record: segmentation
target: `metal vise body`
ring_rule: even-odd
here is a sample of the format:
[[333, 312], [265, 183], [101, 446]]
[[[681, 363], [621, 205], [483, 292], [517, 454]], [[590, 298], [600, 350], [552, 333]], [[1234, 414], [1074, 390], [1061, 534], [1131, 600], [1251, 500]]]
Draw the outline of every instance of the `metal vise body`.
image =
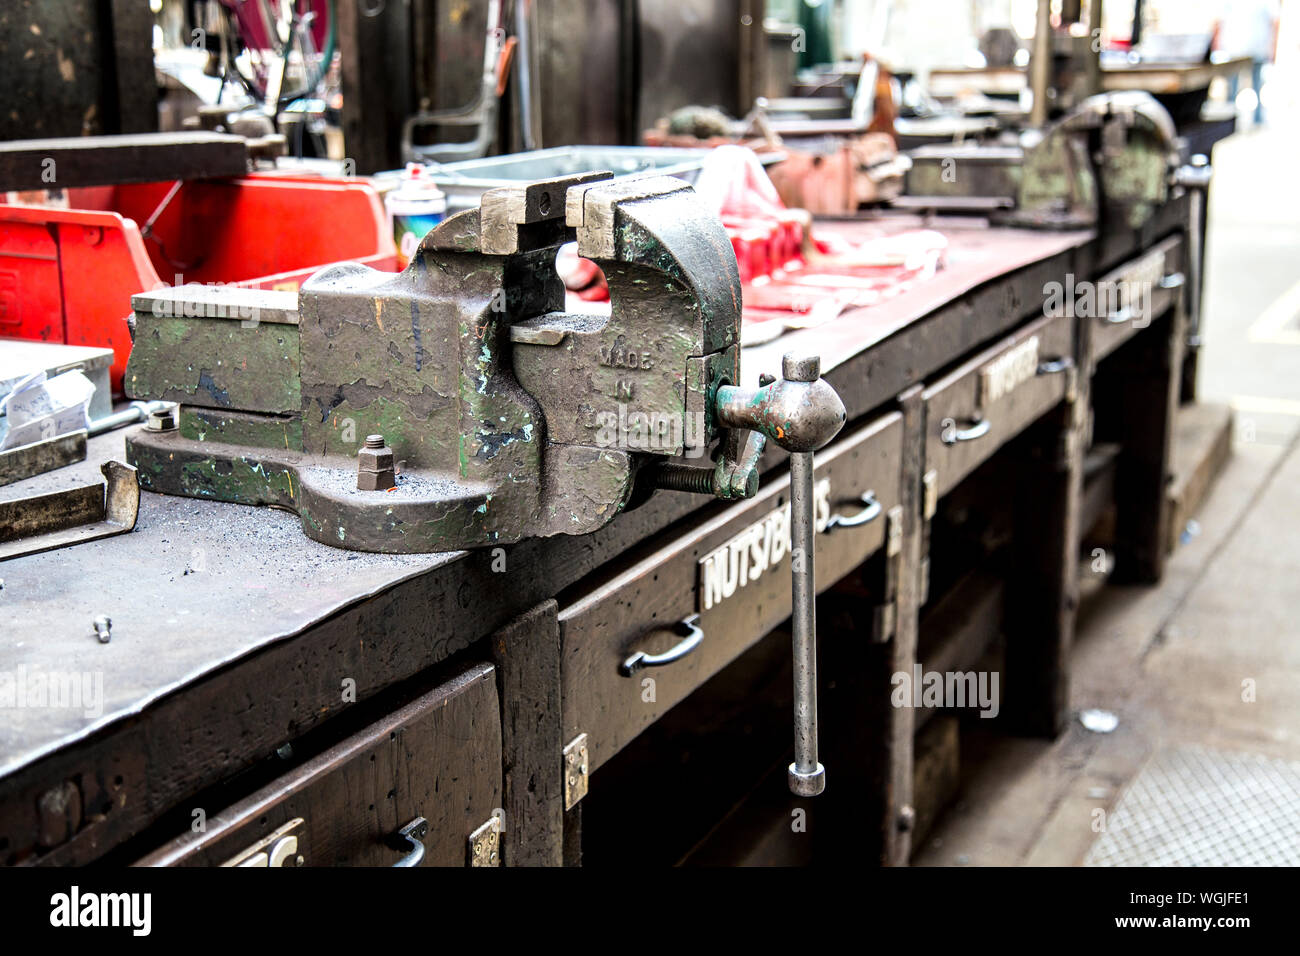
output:
[[[489, 191], [479, 207], [445, 221], [427, 235], [405, 272], [394, 275], [352, 263], [327, 267], [307, 281], [298, 293], [187, 286], [134, 296], [134, 345], [124, 382], [129, 395], [181, 403], [176, 422], [139, 430], [128, 437], [128, 456], [149, 491], [294, 509], [310, 537], [334, 546], [390, 553], [441, 551], [513, 542], [526, 537], [590, 532], [609, 522], [629, 502], [641, 464], [705, 450], [722, 432], [713, 412], [718, 387], [739, 382], [740, 285], [734, 255], [722, 226], [683, 182], [665, 177], [615, 182], [594, 174]], [[608, 280], [612, 309], [608, 315], [565, 313], [565, 290], [554, 266], [559, 246], [576, 238], [579, 254], [600, 264]], [[397, 476], [388, 490], [357, 489], [358, 448], [373, 434], [391, 449]]]
[[1173, 122], [1166, 110], [1149, 94], [1132, 90], [1090, 96], [1068, 114], [1041, 129], [1024, 130], [1009, 142], [946, 144], [921, 147], [911, 152], [912, 165], [907, 175], [907, 206], [930, 208], [953, 208], [986, 212], [998, 225], [1076, 229], [1099, 225], [1138, 229], [1167, 198], [1173, 172], [1183, 158]]

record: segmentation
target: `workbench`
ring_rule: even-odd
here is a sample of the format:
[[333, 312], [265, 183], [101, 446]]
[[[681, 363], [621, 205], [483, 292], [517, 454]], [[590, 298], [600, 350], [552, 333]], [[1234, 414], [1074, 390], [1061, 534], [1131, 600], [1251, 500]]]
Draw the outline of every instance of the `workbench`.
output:
[[[776, 568], [704, 607], [702, 564], [788, 503], [783, 451], [768, 451], [758, 498], [732, 503], [662, 491], [592, 535], [546, 538], [483, 551], [397, 556], [340, 551], [305, 538], [293, 513], [143, 493], [134, 532], [0, 563], [0, 670], [15, 675], [85, 674], [102, 683], [102, 708], [17, 707], [0, 719], [0, 860], [9, 864], [156, 863], [396, 863], [414, 844], [400, 831], [421, 818], [426, 864], [562, 865], [582, 859], [582, 807], [601, 795], [601, 768], [789, 617], [789, 573]], [[831, 707], [825, 723], [849, 721], [852, 745], [829, 759], [824, 820], [851, 813], [857, 851], [885, 863], [906, 863], [911, 842], [914, 711], [886, 706], [889, 673], [913, 669], [923, 606], [943, 600], [930, 577], [934, 515], [999, 448], [1017, 455], [1015, 571], [1006, 581], [1007, 709], [1023, 731], [1053, 735], [1065, 720], [1079, 540], [1101, 505], [1087, 503], [1084, 463], [1092, 407], [1121, 451], [1111, 478], [1116, 509], [1116, 574], [1128, 580], [1156, 581], [1164, 559], [1163, 501], [1182, 321], [1178, 289], [1157, 289], [1145, 323], [1044, 314], [1044, 287], [1056, 280], [1147, 275], [1158, 249], [1157, 279], [1179, 270], [1188, 201], [1174, 198], [1138, 231], [1056, 233], [988, 227], [967, 219], [926, 221], [951, 240], [944, 270], [902, 296], [743, 352], [745, 380], [778, 368], [784, 350], [813, 351], [848, 409], [848, 425], [816, 459], [829, 514], [872, 518], [819, 536], [818, 589], [851, 609], [846, 630], [876, 648], [873, 669], [825, 642], [837, 619], [823, 617], [823, 682], [873, 681], [855, 702]], [[979, 440], [947, 442], [944, 436], [966, 423], [983, 370], [1031, 339], [1046, 369], [995, 400]], [[8, 499], [94, 479], [99, 461], [122, 457], [122, 431], [93, 438], [87, 462], [0, 489]], [[654, 673], [651, 688], [618, 672], [630, 649], [664, 651], [682, 640], [695, 613], [706, 637], [697, 651]], [[91, 622], [99, 614], [112, 618], [111, 642], [97, 643]], [[775, 762], [789, 740], [765, 741]], [[889, 228], [915, 227], [920, 221], [900, 216]]]
[[[1107, 91], [1140, 90], [1161, 95], [1177, 94], [1205, 88], [1217, 77], [1249, 76], [1252, 60], [1248, 57], [1232, 57], [1206, 62], [1182, 63], [1141, 62], [1134, 64], [1102, 63], [1102, 90]], [[975, 90], [988, 94], [1014, 94], [1028, 87], [1027, 68], [1016, 66], [990, 67], [947, 67], [930, 70], [930, 92], [936, 96], [953, 96], [967, 90]]]

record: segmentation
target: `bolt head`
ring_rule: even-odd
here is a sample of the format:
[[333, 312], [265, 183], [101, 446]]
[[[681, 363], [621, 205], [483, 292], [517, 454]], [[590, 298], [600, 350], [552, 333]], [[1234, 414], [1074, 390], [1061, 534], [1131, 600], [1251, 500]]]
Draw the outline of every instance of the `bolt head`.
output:
[[176, 430], [178, 423], [178, 406], [172, 405], [149, 412], [145, 429], [153, 431], [165, 431]]

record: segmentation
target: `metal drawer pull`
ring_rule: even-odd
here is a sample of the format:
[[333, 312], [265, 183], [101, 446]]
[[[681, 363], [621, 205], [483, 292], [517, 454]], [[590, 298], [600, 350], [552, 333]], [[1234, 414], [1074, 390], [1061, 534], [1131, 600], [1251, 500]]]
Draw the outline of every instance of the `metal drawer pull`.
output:
[[628, 678], [643, 668], [665, 666], [681, 659], [697, 648], [703, 641], [704, 633], [698, 625], [700, 614], [693, 614], [680, 622], [678, 626], [687, 629], [687, 633], [683, 640], [668, 650], [660, 654], [649, 654], [638, 651], [623, 661], [619, 668], [622, 675]]
[[[1111, 314], [1101, 316], [1107, 324], [1117, 325], [1124, 324], [1134, 319], [1134, 310], [1130, 307], [1126, 306]], [[1162, 277], [1159, 283], [1160, 288], [1169, 290], [1181, 288], [1186, 282], [1184, 273], [1176, 272]]]
[[962, 442], [975, 440], [988, 434], [991, 428], [991, 421], [981, 418], [972, 418], [965, 429], [957, 429], [955, 421], [946, 418], [940, 437], [943, 444], [952, 445]]
[[403, 849], [407, 849], [406, 854], [392, 866], [396, 868], [406, 868], [419, 866], [425, 856], [426, 850], [422, 841], [428, 831], [428, 821], [422, 817], [418, 817], [400, 829], [395, 840]]
[[1037, 375], [1047, 375], [1060, 373], [1068, 370], [1074, 367], [1075, 363], [1072, 357], [1067, 356], [1042, 362], [1037, 369]]
[[865, 507], [856, 514], [847, 517], [836, 513], [829, 518], [824, 531], [829, 532], [836, 527], [847, 528], [857, 527], [867, 524], [880, 515], [883, 510], [883, 505], [874, 497], [874, 491], [867, 491], [858, 499]]

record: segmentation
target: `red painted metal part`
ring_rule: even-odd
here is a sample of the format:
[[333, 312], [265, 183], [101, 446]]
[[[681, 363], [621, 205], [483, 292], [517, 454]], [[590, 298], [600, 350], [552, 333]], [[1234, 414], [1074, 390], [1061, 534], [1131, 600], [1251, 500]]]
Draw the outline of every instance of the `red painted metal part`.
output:
[[[172, 182], [68, 190], [71, 209], [0, 204], [0, 336], [114, 348], [113, 387], [118, 392], [131, 344], [126, 322], [132, 294], [161, 286], [195, 282], [292, 289], [324, 265], [349, 259], [394, 272], [397, 268], [396, 252], [381, 201], [371, 186], [356, 180], [251, 175], [240, 179], [187, 181], [164, 206]], [[148, 239], [141, 231], [154, 218]]]
[[[276, 4], [263, 0], [221, 0], [222, 4], [230, 9], [237, 19], [241, 38], [249, 50], [272, 51], [279, 49], [278, 38], [272, 35], [277, 13]], [[313, 13], [310, 29], [316, 50], [324, 49], [330, 27], [330, 6], [323, 0], [297, 0], [296, 7], [299, 14]]]

